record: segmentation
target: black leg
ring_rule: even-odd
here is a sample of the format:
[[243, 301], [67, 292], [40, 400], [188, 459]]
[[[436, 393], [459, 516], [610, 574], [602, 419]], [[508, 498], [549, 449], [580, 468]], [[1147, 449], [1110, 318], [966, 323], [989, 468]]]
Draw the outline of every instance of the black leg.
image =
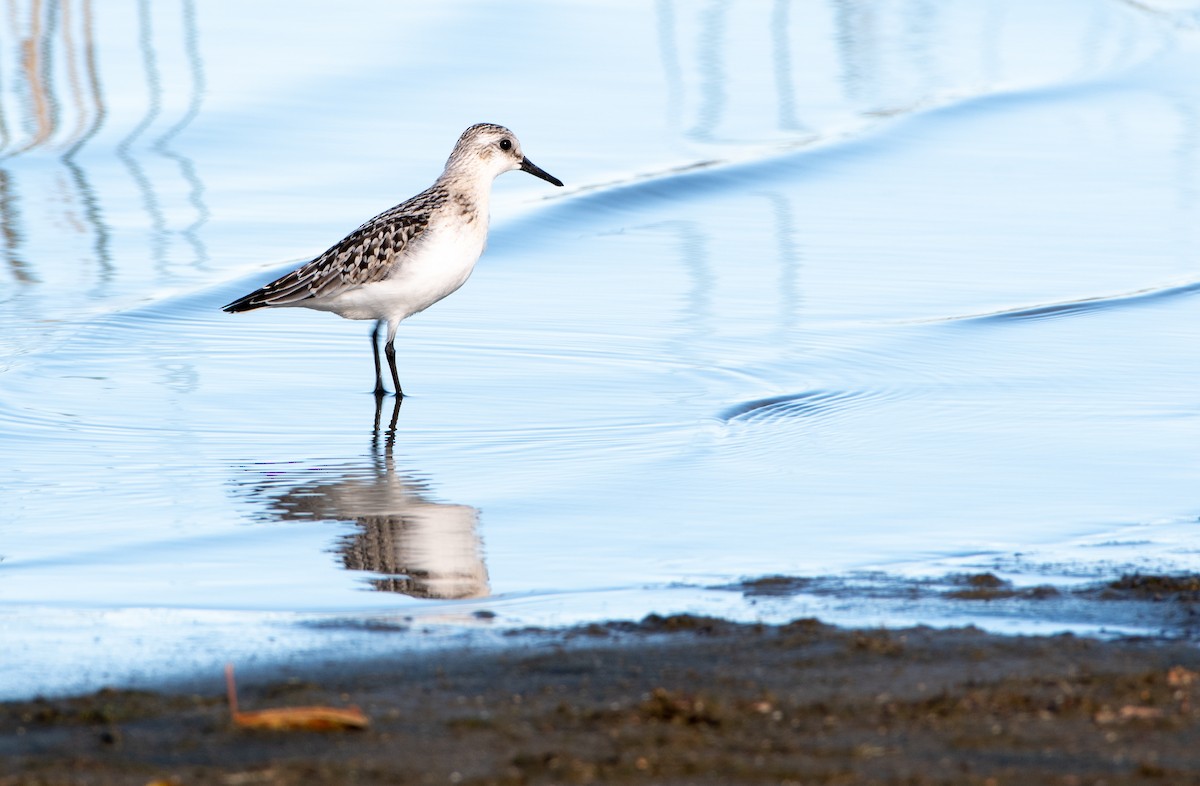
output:
[[385, 344], [385, 351], [395, 388], [395, 395], [401, 399], [404, 395], [399, 381], [397, 368], [396, 364], [394, 342], [389, 340]]
[[377, 320], [371, 334], [371, 339], [376, 380], [376, 384], [374, 390], [374, 395], [379, 398], [386, 394], [386, 390], [383, 385], [382, 378], [381, 362], [379, 355], [378, 338], [382, 327], [384, 323], [383, 320]]

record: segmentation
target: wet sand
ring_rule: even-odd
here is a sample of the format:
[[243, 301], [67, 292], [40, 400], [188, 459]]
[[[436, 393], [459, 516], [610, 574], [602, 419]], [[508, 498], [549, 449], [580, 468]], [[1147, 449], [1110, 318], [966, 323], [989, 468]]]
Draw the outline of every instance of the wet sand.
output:
[[359, 706], [372, 720], [366, 731], [268, 732], [237, 729], [230, 722], [219, 675], [200, 693], [105, 691], [76, 698], [11, 702], [0, 706], [0, 786], [43, 784], [280, 784], [417, 783], [818, 784], [1172, 784], [1200, 782], [1200, 649], [1189, 643], [1152, 640], [1101, 641], [1071, 636], [1005, 637], [968, 629], [852, 630], [803, 619], [781, 626], [745, 625], [692, 616], [649, 617], [638, 623], [611, 623], [558, 632], [524, 631], [503, 648], [392, 657], [347, 671], [334, 664], [314, 665], [305, 676], [240, 684], [242, 709], [319, 704]]

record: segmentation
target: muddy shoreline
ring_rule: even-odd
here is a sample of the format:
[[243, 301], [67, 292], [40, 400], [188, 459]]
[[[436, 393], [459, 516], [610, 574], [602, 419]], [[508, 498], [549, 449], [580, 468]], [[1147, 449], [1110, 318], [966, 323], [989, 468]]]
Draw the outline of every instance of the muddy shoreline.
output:
[[1200, 783], [1200, 650], [1194, 643], [1151, 639], [1102, 641], [1068, 635], [1008, 637], [972, 629], [854, 630], [802, 619], [780, 626], [747, 625], [687, 615], [594, 625], [560, 632], [528, 631], [497, 650], [398, 655], [343, 669], [332, 663], [276, 681], [248, 680], [239, 687], [243, 709], [318, 704], [361, 707], [372, 723], [365, 732], [253, 731], [233, 727], [218, 674], [210, 689], [189, 693], [106, 690], [81, 697], [8, 702], [0, 705], [0, 786], [59, 784], [259, 784], [436, 783], [801, 784], [1104, 784]]

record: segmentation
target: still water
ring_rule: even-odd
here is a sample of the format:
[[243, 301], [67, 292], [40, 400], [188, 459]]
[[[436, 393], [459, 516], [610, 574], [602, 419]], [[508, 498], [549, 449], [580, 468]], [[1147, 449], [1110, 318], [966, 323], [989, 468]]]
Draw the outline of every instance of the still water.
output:
[[[0, 30], [0, 697], [84, 689], [289, 658], [346, 658], [513, 628], [682, 611], [771, 620], [810, 615], [857, 624], [976, 624], [998, 630], [1157, 631], [1093, 611], [944, 602], [911, 589], [958, 574], [991, 570], [1018, 585], [1091, 583], [1133, 571], [1200, 570], [1200, 50], [1200, 2], [843, 0], [752, 2], [254, 4], [7, 0]], [[406, 400], [375, 407], [367, 324], [298, 309], [225, 315], [220, 306], [316, 254], [367, 218], [429, 185], [462, 129], [478, 120], [508, 124], [533, 160], [568, 183], [562, 190], [515, 172], [496, 181], [490, 247], [465, 288], [402, 326], [397, 345]], [[763, 597], [738, 582], [776, 574], [810, 578], [841, 589]]]

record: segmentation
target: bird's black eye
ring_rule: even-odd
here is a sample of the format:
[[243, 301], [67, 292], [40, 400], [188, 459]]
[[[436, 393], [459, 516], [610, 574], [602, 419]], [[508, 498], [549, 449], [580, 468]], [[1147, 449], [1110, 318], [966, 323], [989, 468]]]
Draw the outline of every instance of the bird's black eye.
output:
[[502, 150], [507, 151], [512, 148], [512, 143], [510, 139], [504, 138], [499, 142], [499, 146]]

